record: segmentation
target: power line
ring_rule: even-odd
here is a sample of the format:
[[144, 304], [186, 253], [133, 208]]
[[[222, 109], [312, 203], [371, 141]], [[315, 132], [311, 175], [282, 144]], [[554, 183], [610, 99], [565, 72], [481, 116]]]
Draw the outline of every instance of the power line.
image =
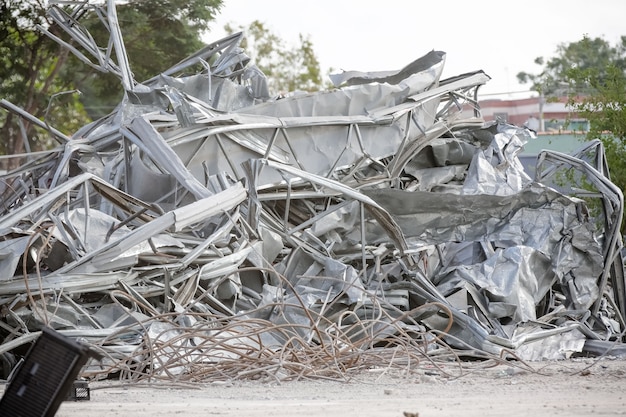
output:
[[509, 95], [513, 94], [530, 93], [536, 93], [536, 91], [532, 90], [520, 90], [516, 91], [501, 92], [493, 93], [487, 93], [481, 94], [479, 91], [479, 96], [494, 96]]

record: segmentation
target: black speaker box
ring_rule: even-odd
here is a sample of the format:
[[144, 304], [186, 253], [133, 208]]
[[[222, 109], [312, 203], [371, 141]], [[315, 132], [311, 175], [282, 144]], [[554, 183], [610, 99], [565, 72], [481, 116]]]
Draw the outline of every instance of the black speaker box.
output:
[[75, 380], [81, 369], [92, 355], [88, 347], [51, 329], [46, 327], [28, 351], [20, 367], [14, 374], [8, 383], [0, 402], [0, 416], [15, 417], [51, 417], [55, 415], [61, 403], [66, 400], [71, 392]]

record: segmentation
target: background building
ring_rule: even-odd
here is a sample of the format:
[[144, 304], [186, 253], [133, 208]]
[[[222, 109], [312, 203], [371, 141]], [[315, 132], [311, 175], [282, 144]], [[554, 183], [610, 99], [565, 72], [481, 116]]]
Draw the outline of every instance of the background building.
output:
[[536, 137], [532, 139], [525, 145], [523, 150], [518, 156], [529, 175], [533, 176], [537, 156], [541, 150], [550, 150], [570, 154], [582, 148], [586, 142], [586, 134], [588, 130], [588, 121], [578, 117], [567, 105], [567, 97], [545, 99], [544, 97], [535, 97], [508, 99], [489, 99], [479, 100], [482, 116], [486, 122], [497, 120], [518, 126], [524, 126], [536, 132]]
[[576, 114], [572, 112], [567, 105], [567, 97], [553, 98], [548, 99], [539, 96], [526, 98], [505, 100], [499, 99], [492, 99], [480, 100], [480, 106], [483, 117], [486, 121], [499, 120], [519, 126], [525, 126], [539, 133], [574, 132], [586, 132], [589, 128], [586, 120], [578, 118]]

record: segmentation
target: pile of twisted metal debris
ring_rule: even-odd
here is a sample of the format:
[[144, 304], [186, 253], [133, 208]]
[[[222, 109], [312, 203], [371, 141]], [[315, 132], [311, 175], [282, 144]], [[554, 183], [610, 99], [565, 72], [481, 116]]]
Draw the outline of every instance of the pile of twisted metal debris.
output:
[[[61, 145], [1, 176], [0, 238], [0, 352], [5, 361], [47, 326], [87, 344], [104, 356], [86, 367], [85, 376], [198, 381], [231, 378], [270, 378], [329, 377], [372, 366], [399, 366], [414, 370], [421, 364], [462, 357], [533, 360], [566, 358], [574, 354], [601, 354], [622, 342], [626, 307], [620, 228], [623, 206], [622, 192], [610, 181], [601, 142], [591, 142], [574, 155], [545, 151], [538, 156], [534, 179], [529, 177], [517, 156], [534, 133], [518, 126], [483, 122], [476, 91], [490, 79], [482, 70], [443, 79], [445, 52], [432, 51], [398, 71], [332, 75], [336, 89], [271, 98], [265, 77], [239, 47], [241, 32], [215, 42], [176, 66], [142, 83], [134, 80], [127, 61], [113, 1], [104, 6], [64, 1], [62, 7], [50, 5], [49, 14], [74, 42], [55, 38], [92, 66], [118, 75], [127, 94], [114, 112], [68, 136], [48, 126], [43, 126]], [[95, 6], [111, 31], [108, 47], [96, 46], [77, 18]], [[43, 124], [4, 100], [0, 106], [34, 123]], [[189, 75], [189, 70], [200, 63], [203, 71]]]

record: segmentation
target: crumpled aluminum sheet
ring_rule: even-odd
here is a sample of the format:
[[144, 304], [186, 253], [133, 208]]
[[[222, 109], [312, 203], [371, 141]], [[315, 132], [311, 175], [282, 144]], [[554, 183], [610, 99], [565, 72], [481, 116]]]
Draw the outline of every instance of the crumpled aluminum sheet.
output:
[[[540, 360], [562, 358], [609, 343], [622, 342], [626, 307], [620, 226], [623, 210], [623, 193], [610, 182], [601, 143], [594, 141], [574, 155], [542, 152], [534, 179], [527, 175], [517, 156], [534, 134], [520, 127], [483, 122], [475, 93], [490, 78], [480, 70], [442, 80], [446, 53], [434, 50], [397, 71], [369, 73], [353, 71], [333, 76], [337, 89], [271, 98], [265, 77], [239, 47], [241, 33], [217, 41], [175, 66], [142, 83], [134, 80], [127, 61], [113, 0], [102, 6], [68, 1], [50, 4], [50, 15], [81, 48], [54, 37], [95, 68], [117, 74], [127, 94], [114, 113], [84, 127], [69, 137], [44, 125], [59, 142], [59, 148], [33, 156], [19, 168], [2, 176], [0, 219], [0, 303], [2, 309], [0, 354], [10, 355], [46, 325], [91, 344], [105, 356], [101, 363], [89, 365], [93, 377], [166, 378], [197, 380], [256, 377], [270, 374], [277, 379], [333, 375], [356, 367], [380, 365], [381, 357], [401, 366], [398, 356], [452, 359], [459, 355]], [[111, 41], [103, 49], [86, 37], [77, 17], [96, 7], [111, 30]], [[33, 117], [3, 100], [0, 106], [36, 124]], [[198, 63], [201, 71], [189, 76]]]

